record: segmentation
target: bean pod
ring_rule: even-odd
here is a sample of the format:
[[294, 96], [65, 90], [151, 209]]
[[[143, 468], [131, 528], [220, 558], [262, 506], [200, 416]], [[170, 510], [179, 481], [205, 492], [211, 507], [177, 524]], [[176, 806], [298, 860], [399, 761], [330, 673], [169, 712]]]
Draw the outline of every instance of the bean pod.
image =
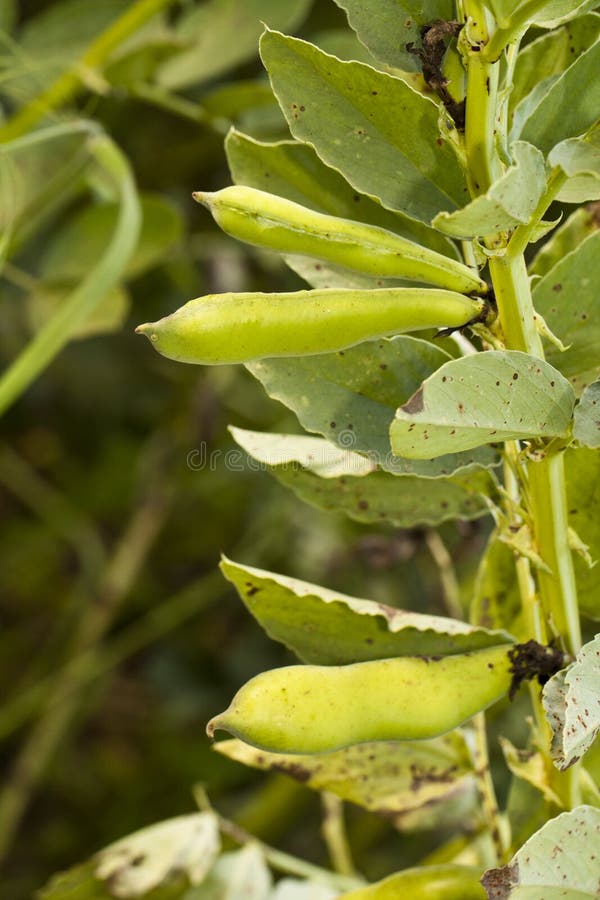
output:
[[207, 365], [240, 363], [268, 357], [294, 357], [338, 351], [367, 340], [418, 330], [443, 327], [458, 328], [483, 319], [487, 313], [487, 306], [484, 300], [445, 290], [418, 288], [391, 288], [368, 291], [327, 289], [280, 294], [256, 293], [226, 293], [206, 296], [189, 302], [172, 314], [154, 323], [140, 325], [135, 332], [146, 335], [160, 354], [177, 361]]
[[284, 253], [305, 255], [333, 263], [358, 272], [381, 278], [399, 278], [435, 285], [462, 293], [485, 294], [488, 290], [487, 283], [461, 263], [379, 227], [320, 213], [288, 200], [250, 187], [232, 186], [213, 193], [196, 191], [194, 198], [208, 207], [219, 226], [228, 234], [246, 243]]
[[237, 693], [228, 709], [208, 722], [207, 733], [212, 737], [216, 729], [224, 729], [245, 742], [265, 750], [287, 753], [322, 753], [369, 741], [414, 740], [433, 738], [457, 727], [504, 695], [511, 684], [509, 645], [498, 645], [477, 651], [443, 657], [400, 657], [339, 666], [298, 665], [267, 671], [250, 680]]

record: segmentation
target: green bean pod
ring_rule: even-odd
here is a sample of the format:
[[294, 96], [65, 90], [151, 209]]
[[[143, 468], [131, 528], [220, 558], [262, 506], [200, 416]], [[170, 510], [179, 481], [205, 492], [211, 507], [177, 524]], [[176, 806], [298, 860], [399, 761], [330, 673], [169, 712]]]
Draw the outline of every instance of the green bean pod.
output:
[[249, 681], [238, 691], [229, 708], [208, 722], [207, 732], [212, 738], [216, 729], [224, 729], [247, 743], [265, 750], [288, 753], [324, 753], [367, 741], [418, 740], [436, 737], [457, 727], [504, 695], [511, 684], [509, 645], [498, 645], [477, 651], [443, 657], [399, 657], [338, 666], [296, 665], [263, 672]]
[[404, 898], [408, 900], [486, 900], [487, 894], [480, 882], [481, 870], [477, 868], [450, 864], [437, 865], [406, 869], [381, 881], [344, 894], [339, 900], [400, 900]]
[[172, 314], [156, 322], [140, 325], [135, 331], [147, 336], [161, 355], [182, 362], [211, 365], [238, 363], [269, 357], [294, 357], [338, 351], [370, 339], [423, 329], [447, 327], [459, 328], [486, 316], [487, 306], [484, 300], [440, 289], [410, 288], [391, 288], [368, 291], [327, 289], [280, 294], [258, 293], [223, 293], [192, 300]]
[[281, 253], [299, 254], [327, 261], [354, 271], [382, 278], [399, 278], [435, 285], [462, 293], [487, 293], [488, 285], [462, 263], [379, 227], [316, 212], [292, 201], [249, 187], [232, 185], [217, 192], [195, 192], [194, 198], [208, 207], [219, 226], [229, 235], [252, 245], [275, 250]]

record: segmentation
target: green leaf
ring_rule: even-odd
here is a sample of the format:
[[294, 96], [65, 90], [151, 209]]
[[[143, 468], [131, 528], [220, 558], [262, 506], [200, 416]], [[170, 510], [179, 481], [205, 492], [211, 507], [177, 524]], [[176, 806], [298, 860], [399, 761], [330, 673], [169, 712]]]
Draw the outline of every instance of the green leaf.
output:
[[429, 375], [449, 359], [448, 354], [432, 344], [415, 338], [401, 336], [393, 339], [369, 342], [342, 352], [295, 359], [270, 359], [250, 364], [246, 367], [263, 385], [268, 394], [294, 411], [302, 425], [309, 431], [316, 432], [346, 449], [349, 434], [353, 435], [352, 450], [366, 454], [384, 470], [397, 474], [410, 474], [437, 477], [451, 474], [457, 470], [475, 464], [487, 466], [496, 464], [496, 454], [490, 449], [463, 454], [451, 453], [432, 461], [414, 461], [392, 456], [387, 436], [399, 399], [410, 396]]
[[[46, 282], [76, 282], [87, 274], [97, 260], [115, 228], [119, 209], [118, 204], [108, 203], [88, 206], [71, 217], [52, 239], [40, 260], [40, 273]], [[160, 262], [182, 234], [182, 219], [178, 210], [159, 195], [141, 195], [142, 228], [136, 249], [127, 266], [124, 278], [133, 278]]]
[[[121, 286], [117, 285], [104, 295], [90, 316], [81, 322], [71, 336], [72, 340], [82, 339], [97, 335], [110, 333], [119, 329], [126, 319], [130, 305], [129, 293]], [[28, 321], [33, 331], [37, 331], [48, 322], [70, 293], [72, 287], [63, 285], [51, 285], [40, 283], [26, 299]]]
[[[594, 45], [577, 59], [540, 97], [535, 109], [531, 110], [518, 137], [533, 144], [546, 154], [562, 140], [582, 134], [597, 121], [600, 104], [600, 82], [596, 76], [600, 66], [600, 41], [596, 41]], [[573, 103], [573, 97], [577, 97], [579, 102]]]
[[596, 381], [584, 391], [578, 404], [575, 409], [573, 435], [580, 444], [592, 448], [600, 448], [600, 381]]
[[214, 79], [236, 66], [256, 56], [257, 44], [265, 23], [274, 28], [293, 30], [300, 25], [308, 12], [312, 0], [286, 0], [285, 4], [277, 0], [209, 0], [200, 6], [192, 7], [180, 17], [176, 27], [176, 34], [186, 47], [181, 53], [164, 63], [157, 72], [157, 79], [160, 84], [171, 89], [179, 89]]
[[530, 274], [542, 277], [568, 254], [577, 249], [586, 238], [598, 230], [599, 224], [594, 207], [577, 209], [569, 217], [562, 226], [557, 229], [538, 252], [529, 267]]
[[[595, 450], [580, 448], [567, 450], [565, 461], [569, 519], [569, 524], [582, 542], [586, 545], [593, 560], [600, 561], [600, 452]], [[579, 605], [581, 612], [593, 619], [600, 620], [600, 563], [591, 568], [583, 558], [575, 553], [574, 563], [578, 592]]]
[[17, 11], [16, 0], [6, 0], [0, 7], [0, 30], [8, 34], [12, 32], [17, 16]]
[[236, 442], [251, 456], [269, 469], [282, 484], [292, 489], [302, 500], [327, 511], [341, 512], [358, 521], [391, 525], [395, 527], [408, 528], [418, 525], [436, 525], [451, 519], [477, 519], [490, 510], [485, 498], [495, 495], [495, 480], [489, 472], [477, 469], [459, 473], [452, 477], [426, 480], [413, 476], [396, 476], [376, 470], [376, 465], [368, 459], [349, 450], [340, 450], [324, 439], [302, 436], [258, 433], [235, 428], [229, 428]]
[[416, 654], [427, 656], [455, 654], [497, 645], [512, 640], [506, 632], [483, 629], [452, 619], [409, 612], [370, 601], [356, 598], [296, 579], [239, 564], [223, 558], [221, 569], [226, 578], [234, 585], [247, 608], [271, 638], [283, 643], [305, 662], [335, 665]]
[[478, 868], [447, 864], [436, 866], [424, 866], [402, 871], [374, 884], [343, 895], [339, 900], [399, 900], [403, 898], [414, 900], [485, 900], [485, 892], [479, 882], [481, 872]]
[[411, 72], [421, 70], [421, 61], [406, 49], [406, 44], [411, 43], [421, 47], [421, 28], [437, 20], [452, 20], [455, 12], [452, 0], [426, 0], [420, 3], [413, 0], [349, 0], [334, 0], [338, 5], [347, 12], [349, 23], [363, 43], [378, 60], [394, 68], [404, 69]]
[[556, 766], [561, 770], [566, 769], [582, 758], [600, 732], [600, 634], [582, 647], [573, 663], [550, 678], [543, 688], [542, 697], [545, 714], [553, 732], [551, 754]]
[[282, 772], [315, 791], [328, 791], [367, 810], [388, 816], [417, 809], [454, 791], [461, 782], [472, 777], [473, 768], [469, 750], [461, 731], [455, 731], [435, 739], [411, 742], [379, 742], [362, 744], [329, 753], [305, 755], [262, 752], [236, 739], [220, 741], [213, 748], [225, 756], [248, 766], [268, 771]]
[[567, 435], [574, 405], [574, 392], [566, 379], [548, 363], [518, 351], [489, 351], [485, 353], [450, 361], [434, 372], [408, 401], [398, 410], [390, 431], [393, 452], [412, 458], [429, 458], [456, 450], [465, 450], [491, 442]]
[[598, 6], [598, 0], [550, 0], [538, 11], [532, 17], [532, 22], [541, 27], [546, 28], [554, 28], [575, 17], [581, 16], [586, 12], [593, 9]]
[[522, 605], [516, 575], [514, 551], [501, 540], [495, 530], [490, 536], [487, 546], [479, 564], [470, 613], [470, 621], [474, 624], [485, 628], [509, 630], [519, 641], [526, 641], [529, 636], [526, 624], [523, 620]]
[[597, 131], [594, 136], [588, 138], [568, 139], [555, 146], [548, 156], [548, 161], [551, 166], [559, 166], [568, 175], [569, 179], [558, 194], [557, 199], [563, 202], [579, 203], [600, 198], [600, 132]]
[[599, 287], [598, 255], [600, 251], [600, 231], [596, 230], [572, 251], [557, 262], [533, 288], [533, 300], [536, 310], [542, 315], [552, 332], [560, 338], [568, 349], [563, 352], [549, 342], [547, 346], [547, 360], [570, 380], [578, 395], [592, 382], [600, 376], [600, 358], [597, 350], [600, 340], [600, 318], [596, 312]]
[[269, 74], [273, 88], [294, 137], [312, 146], [325, 164], [339, 171], [353, 187], [380, 200], [387, 208], [399, 210], [428, 224], [440, 210], [451, 211], [463, 205], [468, 196], [464, 175], [453, 149], [440, 135], [438, 121], [440, 113], [437, 104], [420, 94], [403, 81], [358, 62], [341, 62], [308, 43], [267, 30], [261, 40], [261, 55]]
[[362, 62], [385, 71], [385, 67], [380, 64], [360, 41], [355, 33], [348, 27], [328, 28], [311, 34], [312, 43], [328, 54], [335, 56], [341, 60], [350, 60]]
[[571, 811], [563, 813], [548, 822], [522, 846], [506, 867], [488, 870], [482, 880], [490, 898], [499, 897], [508, 900], [533, 900], [561, 898], [565, 900], [581, 900], [598, 897], [597, 889], [600, 879], [600, 855], [597, 851], [600, 840], [600, 810], [590, 806], [579, 806]]
[[458, 238], [486, 237], [529, 221], [545, 188], [546, 183], [544, 158], [540, 151], [530, 144], [519, 141], [512, 144], [511, 151], [514, 162], [505, 173], [489, 189], [485, 195], [478, 197], [469, 203], [464, 208], [452, 213], [443, 212], [438, 214], [433, 221], [434, 226], [445, 233]]
[[367, 196], [358, 193], [338, 172], [322, 163], [311, 146], [293, 141], [283, 141], [276, 143], [262, 143], [232, 129], [228, 135], [225, 146], [229, 165], [234, 182], [270, 192], [320, 212], [354, 220], [381, 227], [456, 259], [459, 255], [454, 244], [429, 226], [396, 212], [387, 209]]
[[543, 35], [525, 46], [519, 51], [516, 62], [511, 93], [509, 99], [509, 106], [511, 111], [534, 89], [537, 84], [552, 76], [560, 75], [578, 57], [593, 44], [600, 34], [600, 16], [594, 13], [577, 18], [561, 28]]

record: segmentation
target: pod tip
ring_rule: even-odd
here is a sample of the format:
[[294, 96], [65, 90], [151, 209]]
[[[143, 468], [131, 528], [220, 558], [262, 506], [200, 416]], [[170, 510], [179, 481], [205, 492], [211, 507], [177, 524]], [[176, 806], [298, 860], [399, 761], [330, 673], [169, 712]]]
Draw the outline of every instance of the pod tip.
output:
[[154, 323], [146, 323], [142, 324], [135, 328], [135, 333], [145, 335], [150, 341], [155, 342], [158, 340], [158, 335], [154, 330]]
[[211, 200], [214, 193], [211, 192], [196, 191], [192, 193], [192, 197], [195, 201], [200, 203], [206, 206], [210, 206]]

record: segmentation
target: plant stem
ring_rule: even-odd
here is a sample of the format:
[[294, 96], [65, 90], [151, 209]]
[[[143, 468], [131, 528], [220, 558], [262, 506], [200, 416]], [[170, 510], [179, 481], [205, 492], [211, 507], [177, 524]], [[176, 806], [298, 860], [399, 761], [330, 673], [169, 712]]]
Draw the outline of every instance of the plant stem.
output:
[[437, 567], [443, 591], [444, 601], [448, 615], [459, 620], [464, 619], [464, 611], [460, 597], [460, 588], [450, 553], [448, 551], [438, 532], [434, 529], [428, 529], [425, 533], [425, 543]]
[[481, 712], [474, 717], [473, 722], [475, 737], [475, 747], [474, 754], [475, 772], [482, 803], [485, 818], [493, 844], [498, 864], [502, 864], [505, 860], [506, 849], [503, 840], [500, 827], [499, 810], [494, 786], [490, 770], [485, 718], [485, 713]]
[[548, 0], [529, 0], [511, 14], [507, 24], [502, 23], [492, 37], [484, 52], [487, 59], [491, 62], [498, 60], [504, 48], [510, 43], [520, 37], [520, 33], [525, 30], [532, 17], [544, 7], [548, 5]]
[[344, 821], [343, 801], [333, 793], [325, 791], [321, 794], [323, 810], [322, 832], [334, 870], [340, 875], [353, 877], [357, 874], [353, 863], [345, 830]]
[[546, 614], [557, 632], [564, 638], [569, 651], [574, 657], [581, 647], [581, 633], [577, 595], [572, 556], [568, 538], [568, 515], [564, 468], [564, 454], [560, 452], [546, 454], [540, 461], [532, 462], [528, 467], [530, 504], [535, 523], [535, 534], [538, 552], [551, 571], [540, 570], [537, 575]]
[[507, 349], [518, 350], [543, 358], [543, 350], [541, 338], [535, 326], [534, 311], [524, 255], [512, 256], [507, 255], [490, 258], [489, 267], [498, 307], [500, 321]]
[[116, 48], [153, 16], [170, 4], [173, 0], [137, 0], [103, 32], [91, 43], [79, 59], [65, 72], [61, 75], [41, 94], [21, 109], [0, 128], [0, 143], [11, 140], [25, 133], [36, 125], [39, 120], [50, 111], [61, 107], [70, 101], [80, 89], [82, 83], [81, 74], [86, 70], [99, 68]]
[[523, 254], [532, 238], [533, 232], [554, 199], [567, 179], [567, 174], [557, 167], [551, 172], [546, 189], [539, 201], [529, 222], [516, 228], [507, 246], [507, 256], [514, 259]]
[[499, 173], [495, 141], [495, 124], [499, 66], [489, 64], [482, 51], [489, 39], [485, 10], [480, 0], [469, 0], [465, 4], [468, 17], [467, 23], [469, 47], [467, 58], [467, 74], [468, 88], [466, 98], [465, 146], [468, 162], [467, 176], [471, 195], [475, 197], [485, 193]]
[[135, 98], [152, 105], [193, 123], [204, 125], [212, 129], [218, 134], [225, 135], [233, 123], [224, 117], [210, 115], [201, 105], [186, 98], [173, 93], [157, 85], [139, 82], [130, 87], [130, 92]]

